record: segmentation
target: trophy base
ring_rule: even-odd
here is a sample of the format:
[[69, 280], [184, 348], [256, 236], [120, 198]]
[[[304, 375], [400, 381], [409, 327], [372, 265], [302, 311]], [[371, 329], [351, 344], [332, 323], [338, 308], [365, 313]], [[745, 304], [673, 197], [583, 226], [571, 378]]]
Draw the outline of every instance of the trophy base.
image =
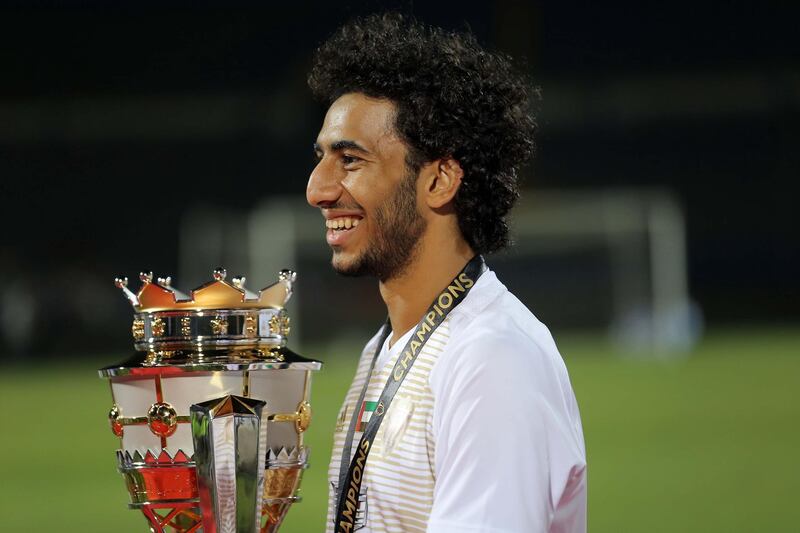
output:
[[[140, 509], [147, 520], [151, 533], [203, 533], [202, 517], [198, 502], [187, 502], [183, 501], [171, 503], [165, 502], [146, 504], [131, 504], [131, 507]], [[263, 500], [262, 517], [259, 533], [275, 533], [282, 523], [291, 505], [301, 500], [298, 496], [284, 499]]]

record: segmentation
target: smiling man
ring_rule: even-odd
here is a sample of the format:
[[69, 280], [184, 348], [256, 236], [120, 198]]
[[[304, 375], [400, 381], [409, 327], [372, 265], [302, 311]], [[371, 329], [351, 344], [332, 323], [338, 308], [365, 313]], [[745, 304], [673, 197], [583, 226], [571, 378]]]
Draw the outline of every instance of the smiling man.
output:
[[480, 256], [508, 244], [506, 216], [518, 195], [518, 169], [532, 153], [534, 124], [529, 111], [529, 86], [504, 57], [483, 50], [471, 35], [445, 32], [394, 14], [356, 20], [339, 29], [317, 52], [309, 83], [314, 93], [330, 105], [314, 147], [318, 160], [307, 186], [307, 201], [322, 211], [334, 269], [344, 275], [376, 277], [389, 320], [367, 344], [339, 416], [329, 474], [331, 484], [328, 532], [581, 532], [586, 530], [586, 460], [579, 413], [564, 364], [547, 328], [502, 285]]

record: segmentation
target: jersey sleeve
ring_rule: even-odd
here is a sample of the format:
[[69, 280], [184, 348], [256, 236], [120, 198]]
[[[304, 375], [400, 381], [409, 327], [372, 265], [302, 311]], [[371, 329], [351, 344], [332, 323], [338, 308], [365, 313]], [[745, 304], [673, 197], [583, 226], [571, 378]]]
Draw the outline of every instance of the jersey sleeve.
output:
[[[585, 458], [577, 408], [570, 388], [565, 392], [566, 371], [560, 356], [528, 339], [517, 343], [513, 337], [486, 336], [484, 340], [464, 343], [441, 361], [431, 385], [436, 398], [433, 424], [436, 437], [434, 500], [427, 533], [479, 532], [484, 533], [525, 533], [550, 531], [556, 509], [570, 498], [568, 486], [574, 485], [575, 476], [583, 476]], [[574, 526], [562, 531], [585, 531], [585, 511], [578, 511]]]

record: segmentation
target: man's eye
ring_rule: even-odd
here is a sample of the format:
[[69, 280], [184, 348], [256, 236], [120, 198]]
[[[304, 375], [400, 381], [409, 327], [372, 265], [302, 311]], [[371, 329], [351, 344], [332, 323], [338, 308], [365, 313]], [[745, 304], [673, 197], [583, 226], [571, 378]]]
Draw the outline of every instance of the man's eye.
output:
[[342, 155], [341, 159], [343, 164], [346, 166], [352, 164], [356, 163], [362, 160], [358, 157], [349, 155]]

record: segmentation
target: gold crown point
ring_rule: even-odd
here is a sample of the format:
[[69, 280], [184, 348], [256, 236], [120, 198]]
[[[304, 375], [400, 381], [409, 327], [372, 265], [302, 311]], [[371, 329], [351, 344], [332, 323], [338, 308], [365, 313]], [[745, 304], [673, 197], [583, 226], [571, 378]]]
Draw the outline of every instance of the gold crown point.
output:
[[222, 267], [217, 267], [213, 272], [213, 274], [214, 280], [219, 281], [224, 281], [227, 275], [227, 273], [226, 269]]
[[115, 278], [114, 283], [116, 287], [122, 290], [125, 296], [131, 303], [135, 307], [139, 306], [139, 300], [137, 295], [127, 288], [128, 282], [128, 278], [123, 276]]
[[173, 288], [171, 284], [172, 280], [171, 275], [166, 277], [161, 277], [157, 278], [157, 286], [167, 291], [172, 293], [174, 298], [176, 302], [179, 301], [191, 300], [190, 296], [189, 296], [174, 288]]
[[289, 269], [283, 269], [278, 272], [278, 277], [279, 283], [282, 283], [285, 287], [285, 301], [288, 301], [291, 297], [293, 293], [293, 285], [295, 282], [298, 274], [294, 271]]
[[245, 287], [246, 277], [240, 275], [233, 278], [232, 281], [233, 286], [244, 293], [244, 301], [260, 300], [260, 294], [249, 290]]
[[296, 279], [297, 273], [289, 269], [284, 269], [278, 272], [278, 277], [279, 281], [288, 281], [293, 283]]
[[142, 271], [144, 272], [140, 272], [139, 276], [140, 280], [141, 281], [146, 284], [152, 283], [153, 278], [153, 274], [152, 271]]

